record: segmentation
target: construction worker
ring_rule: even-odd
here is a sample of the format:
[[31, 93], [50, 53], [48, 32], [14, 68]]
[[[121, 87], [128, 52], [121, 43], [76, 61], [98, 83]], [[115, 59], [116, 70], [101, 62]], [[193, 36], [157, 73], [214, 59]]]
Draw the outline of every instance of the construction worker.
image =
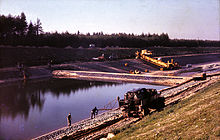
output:
[[119, 107], [120, 109], [120, 98], [121, 97], [117, 96], [117, 99]]
[[67, 117], [67, 121], [69, 128], [71, 126], [71, 122], [72, 118], [71, 117], [71, 113], [69, 113], [69, 115]]
[[95, 107], [96, 108], [92, 109], [91, 114], [91, 119], [93, 119], [93, 115], [95, 119], [95, 115], [99, 114], [98, 113], [98, 109]]

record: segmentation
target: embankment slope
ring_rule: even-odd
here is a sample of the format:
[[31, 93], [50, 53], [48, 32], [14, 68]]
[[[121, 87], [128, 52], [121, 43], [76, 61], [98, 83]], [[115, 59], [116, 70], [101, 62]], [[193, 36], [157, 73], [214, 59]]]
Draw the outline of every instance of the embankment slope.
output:
[[151, 115], [146, 117], [142, 120], [124, 131], [122, 129], [114, 131], [121, 132], [112, 139], [219, 139], [220, 137], [220, 94], [220, 79], [217, 82], [209, 86], [204, 89], [199, 91], [194, 95], [182, 101], [175, 105], [166, 107], [163, 111], [154, 113]]

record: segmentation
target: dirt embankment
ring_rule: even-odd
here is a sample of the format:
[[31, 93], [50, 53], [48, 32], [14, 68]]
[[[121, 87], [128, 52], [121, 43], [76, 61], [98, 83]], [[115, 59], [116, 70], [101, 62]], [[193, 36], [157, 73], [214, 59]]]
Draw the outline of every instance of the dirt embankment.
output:
[[134, 70], [133, 71], [136, 69], [142, 72], [145, 72], [145, 70], [154, 71], [159, 69], [156, 68], [146, 64], [142, 61], [138, 59], [121, 59], [123, 60], [106, 61], [100, 62], [96, 61], [90, 62], [79, 62], [67, 64], [55, 65], [53, 66], [54, 70], [71, 70], [84, 71], [101, 72], [119, 73], [129, 73], [130, 70]]
[[166, 62], [172, 60], [170, 59], [174, 59], [176, 63], [177, 62], [179, 63], [177, 64], [184, 66], [188, 64], [197, 64], [204, 63], [215, 62], [220, 60], [220, 53], [209, 53], [211, 54], [206, 55], [208, 54], [194, 54], [182, 55], [170, 56], [166, 56], [162, 57], [162, 61]]
[[[65, 64], [53, 64], [51, 68], [50, 69], [47, 65], [41, 66], [35, 66], [27, 67], [27, 72], [29, 76], [29, 79], [32, 79], [44, 77], [50, 77], [52, 76], [51, 72], [54, 70], [64, 70], [83, 71], [98, 72], [121, 73], [128, 74], [129, 76], [129, 71], [132, 70], [132, 71], [137, 70], [141, 72], [141, 74], [130, 74], [131, 76], [136, 78], [129, 78], [134, 81], [133, 82], [140, 77], [139, 82], [142, 78], [143, 81], [143, 76], [149, 77], [150, 76], [158, 76], [156, 75], [163, 76], [181, 76], [183, 77], [192, 76], [198, 73], [200, 74], [203, 72], [207, 72], [218, 71], [220, 68], [220, 64], [214, 61], [217, 61], [217, 57], [220, 57], [220, 54], [215, 54], [213, 57], [213, 54], [204, 54], [202, 55], [193, 55], [186, 57], [182, 58], [177, 56], [175, 58], [181, 59], [181, 63], [186, 63], [190, 61], [194, 62], [196, 57], [196, 59], [197, 65], [194, 65], [190, 68], [184, 68], [179, 70], [165, 71], [160, 71], [155, 67], [151, 65], [149, 65], [143, 61], [138, 59], [125, 59], [109, 61], [110, 60], [106, 61], [99, 62], [101, 61], [81, 62], [76, 62]], [[8, 68], [0, 68], [0, 83], [10, 82], [18, 80], [23, 80], [23, 77], [21, 72], [15, 67], [10, 67]], [[155, 80], [153, 82], [148, 79], [145, 78], [145, 83], [147, 82], [156, 83]], [[207, 64], [204, 65], [204, 66], [199, 63], [204, 63], [204, 59]], [[177, 81], [173, 81], [171, 84], [180, 83]], [[114, 77], [117, 78], [121, 78], [119, 77]], [[93, 80], [95, 80], [94, 77]], [[205, 59], [208, 58], [210, 59]], [[214, 62], [216, 63], [211, 63]]]
[[[97, 57], [105, 53], [105, 57], [113, 56], [114, 59], [121, 59], [125, 58], [134, 57], [135, 52], [137, 49], [118, 48], [100, 49], [75, 49], [71, 49], [45, 48], [18, 47], [20, 48], [12, 47], [2, 47], [1, 45], [0, 50], [0, 83], [13, 82], [23, 80], [23, 76], [24, 77], [17, 67], [18, 62], [23, 64], [26, 68], [26, 72], [28, 75], [28, 79], [32, 79], [46, 77], [51, 77], [51, 70], [58, 68], [65, 68], [66, 65], [56, 65], [61, 63], [64, 64], [68, 62], [77, 67], [81, 69], [80, 63], [86, 61], [91, 61], [93, 57]], [[47, 65], [50, 60], [52, 60], [52, 67], [50, 70]], [[92, 70], [92, 64], [86, 68]]]
[[44, 65], [48, 64], [48, 62], [52, 60], [52, 64], [60, 64], [74, 62], [81, 61], [79, 62], [91, 61], [93, 57], [97, 57], [102, 55], [103, 53], [107, 59], [109, 56], [113, 56], [113, 59], [117, 59], [134, 58], [135, 52], [139, 49], [135, 48], [134, 49], [122, 48], [111, 48], [105, 49], [97, 48], [89, 49], [91, 48], [74, 49], [70, 49], [50, 48], [28, 48], [22, 47], [18, 48], [14, 47], [0, 47], [0, 67], [13, 67], [17, 65], [17, 62], [23, 63], [27, 66], [31, 66]]
[[[17, 65], [17, 62], [23, 63], [28, 66], [44, 65], [47, 64], [51, 59], [53, 64], [58, 64], [74, 62], [79, 61], [91, 61], [93, 57], [97, 57], [103, 55], [101, 54], [105, 54], [105, 58], [109, 58], [109, 56], [113, 56], [113, 59], [117, 59], [134, 58], [135, 56], [135, 52], [141, 48], [91, 48], [93, 49], [88, 48], [76, 49], [74, 48], [70, 49], [66, 48], [66, 49], [55, 48], [41, 47], [37, 48], [31, 47], [20, 47], [0, 46], [0, 67], [12, 67]], [[192, 54], [215, 53], [220, 53], [220, 47], [150, 47], [146, 49], [153, 51], [154, 56], [168, 56], [179, 55]]]
[[0, 85], [3, 84], [9, 83], [9, 84], [13, 82], [23, 81], [37, 79], [49, 78], [52, 77], [51, 70], [44, 66], [41, 66], [37, 67], [27, 67], [26, 70], [26, 74], [27, 76], [25, 80], [24, 77], [23, 72], [18, 69], [14, 67], [8, 68], [1, 68], [0, 71]]
[[55, 70], [57, 71], [53, 71], [53, 76], [56, 78], [76, 79], [89, 80], [103, 81], [122, 82], [126, 82], [145, 83], [151, 84], [168, 85], [176, 85], [176, 84], [184, 82], [189, 79], [188, 77], [166, 76], [155, 75], [145, 74], [136, 74], [122, 73], [118, 73], [100, 72], [96, 72], [80, 71], [62, 70]]
[[180, 94], [185, 99], [177, 104], [170, 106], [166, 107], [163, 111], [157, 112], [145, 117], [144, 119], [134, 125], [126, 127], [126, 130], [120, 129], [116, 131], [114, 130], [109, 132], [122, 132], [117, 135], [112, 139], [219, 139], [220, 133], [219, 113], [220, 111], [219, 107], [220, 91], [220, 84], [219, 77], [216, 79], [209, 80], [202, 83], [195, 87]]
[[[43, 66], [38, 66], [26, 67], [26, 70], [29, 77], [27, 78], [32, 79], [34, 79], [34, 77], [50, 77], [52, 76], [51, 72], [54, 70], [66, 70], [87, 71], [105, 72], [118, 73], [127, 73], [128, 75], [129, 70], [133, 70], [138, 69], [138, 70], [143, 72], [147, 69], [151, 71], [157, 70], [154, 68], [143, 63], [142, 61], [134, 59], [124, 59], [122, 60], [107, 61], [101, 62], [77, 62], [73, 63], [56, 65], [52, 65], [52, 69], [45, 65]], [[23, 78], [22, 72], [20, 72], [18, 68], [14, 67], [11, 67], [7, 68], [1, 68], [0, 71], [0, 83], [13, 81], [18, 80], [22, 80]], [[127, 67], [123, 64], [128, 63]]]
[[[127, 73], [131, 70], [138, 70], [143, 73], [147, 70], [149, 74], [155, 72], [155, 74], [163, 75], [165, 73], [157, 73], [157, 69], [155, 67], [151, 66], [140, 60], [132, 59], [124, 59], [127, 58], [135, 58], [135, 52], [140, 49], [134, 48], [98, 48], [88, 49], [90, 48], [74, 49], [45, 48], [15, 47], [5, 47], [0, 46], [0, 83], [19, 80], [23, 79], [22, 75], [16, 67], [17, 62], [23, 63], [27, 68], [27, 72], [29, 76], [29, 79], [32, 79], [44, 77], [51, 77], [51, 70], [64, 70], [95, 71], [102, 72], [123, 73]], [[184, 64], [194, 62], [199, 63], [216, 61], [216, 59], [220, 58], [219, 54], [189, 56], [185, 57], [181, 57], [175, 56], [181, 54], [182, 55], [196, 53], [220, 52], [220, 47], [206, 47], [196, 48], [178, 47], [174, 48], [164, 47], [152, 47], [147, 49], [153, 50], [154, 56], [158, 56], [175, 55], [174, 60], [182, 62], [179, 64]], [[92, 58], [100, 56], [100, 55], [105, 54], [105, 58], [108, 59], [110, 55], [113, 57], [113, 61], [108, 60], [102, 62], [92, 61]], [[52, 59], [52, 69], [48, 69], [47, 63]], [[126, 62], [128, 64], [125, 66]]]

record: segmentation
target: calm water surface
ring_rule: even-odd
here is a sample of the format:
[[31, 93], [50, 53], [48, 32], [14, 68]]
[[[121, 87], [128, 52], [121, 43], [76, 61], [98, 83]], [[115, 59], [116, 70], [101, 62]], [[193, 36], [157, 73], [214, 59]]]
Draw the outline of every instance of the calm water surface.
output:
[[140, 88], [140, 87], [160, 89], [164, 88], [167, 86], [152, 85], [129, 83], [117, 83], [97, 82], [74, 80], [67, 80], [53, 79], [45, 81], [37, 82], [30, 82], [15, 84], [8, 86], [0, 87], [0, 139], [11, 140], [17, 140], [30, 139], [51, 131], [65, 126], [67, 125], [66, 118], [69, 112], [72, 114], [72, 122], [76, 122], [86, 118], [90, 117], [90, 112], [94, 107], [101, 108], [113, 100], [118, 96], [121, 98], [123, 98], [124, 93], [134, 88]]

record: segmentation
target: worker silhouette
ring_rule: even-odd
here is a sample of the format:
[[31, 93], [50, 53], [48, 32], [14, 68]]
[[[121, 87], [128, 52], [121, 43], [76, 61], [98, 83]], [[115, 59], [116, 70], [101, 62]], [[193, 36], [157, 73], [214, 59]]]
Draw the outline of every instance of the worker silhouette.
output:
[[67, 121], [69, 128], [71, 126], [71, 122], [72, 118], [71, 117], [71, 113], [69, 113], [69, 115], [67, 117]]
[[96, 108], [92, 109], [91, 114], [91, 119], [93, 119], [93, 115], [95, 119], [95, 115], [99, 114], [98, 113], [98, 109], [95, 107]]
[[118, 95], [117, 98], [119, 109], [120, 107], [120, 97]]

